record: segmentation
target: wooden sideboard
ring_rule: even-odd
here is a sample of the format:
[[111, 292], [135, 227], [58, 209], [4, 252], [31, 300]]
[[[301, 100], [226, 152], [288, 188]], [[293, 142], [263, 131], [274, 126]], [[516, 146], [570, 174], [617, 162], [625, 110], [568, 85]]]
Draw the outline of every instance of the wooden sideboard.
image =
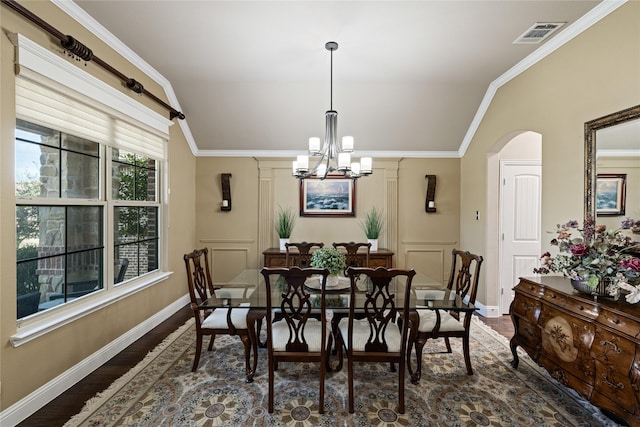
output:
[[[381, 266], [389, 268], [393, 266], [393, 257], [394, 253], [392, 251], [385, 249], [377, 249], [379, 250], [370, 252], [369, 259], [369, 267], [374, 268]], [[263, 250], [264, 262], [264, 267], [282, 267], [286, 266], [286, 252], [282, 251], [277, 248], [270, 248], [264, 251]], [[361, 265], [365, 265], [366, 253], [361, 254], [362, 261]], [[296, 255], [292, 254], [294, 265], [298, 265]]]
[[538, 278], [521, 278], [515, 289], [515, 297], [509, 310], [516, 330], [510, 344], [514, 358], [512, 364], [515, 369], [518, 365], [517, 346], [522, 347], [538, 364], [542, 366], [559, 382], [574, 389], [612, 418], [619, 417], [631, 426], [640, 427], [640, 305], [627, 304], [623, 297], [620, 302], [601, 297], [597, 298], [574, 291], [568, 279], [547, 276]]

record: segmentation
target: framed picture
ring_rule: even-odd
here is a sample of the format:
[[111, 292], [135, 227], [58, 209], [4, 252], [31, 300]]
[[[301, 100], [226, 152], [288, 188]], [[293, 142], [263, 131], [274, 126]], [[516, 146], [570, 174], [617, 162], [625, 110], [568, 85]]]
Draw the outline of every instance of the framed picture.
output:
[[625, 214], [626, 182], [626, 174], [598, 174], [596, 185], [596, 212], [598, 216], [621, 216]]
[[300, 216], [323, 216], [327, 217], [346, 216], [355, 216], [354, 208], [355, 204], [355, 184], [354, 180], [340, 176], [338, 177], [327, 176], [325, 180], [315, 179], [300, 179]]

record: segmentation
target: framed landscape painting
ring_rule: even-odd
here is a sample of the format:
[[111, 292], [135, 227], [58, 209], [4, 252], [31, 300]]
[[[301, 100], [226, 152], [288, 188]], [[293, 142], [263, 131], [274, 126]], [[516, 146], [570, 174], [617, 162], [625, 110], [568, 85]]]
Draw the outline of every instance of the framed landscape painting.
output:
[[625, 214], [625, 208], [626, 174], [598, 174], [596, 185], [596, 211], [598, 216], [621, 216]]
[[341, 216], [355, 216], [354, 208], [355, 204], [355, 185], [354, 180], [348, 178], [327, 176], [325, 180], [315, 179], [304, 179], [300, 180], [300, 212], [301, 216], [324, 216], [328, 217]]

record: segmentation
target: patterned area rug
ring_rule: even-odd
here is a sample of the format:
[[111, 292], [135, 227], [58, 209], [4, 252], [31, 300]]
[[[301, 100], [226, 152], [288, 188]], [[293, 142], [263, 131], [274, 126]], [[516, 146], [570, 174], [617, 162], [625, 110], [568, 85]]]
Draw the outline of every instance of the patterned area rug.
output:
[[387, 364], [356, 364], [356, 414], [349, 414], [347, 410], [347, 371], [328, 373], [326, 381], [325, 414], [318, 414], [318, 367], [312, 364], [281, 363], [276, 374], [276, 397], [274, 414], [267, 413], [267, 386], [266, 349], [259, 349], [259, 364], [254, 383], [246, 384], [244, 376], [243, 346], [237, 337], [220, 336], [216, 338], [213, 352], [207, 352], [205, 344], [197, 372], [191, 373], [195, 344], [194, 322], [189, 321], [155, 349], [137, 366], [107, 389], [86, 403], [85, 408], [68, 422], [65, 426], [289, 426], [293, 427], [336, 426], [617, 426], [573, 391], [560, 385], [521, 352], [519, 370], [512, 369], [509, 363], [512, 357], [507, 340], [475, 318], [472, 327], [471, 352], [474, 376], [466, 375], [460, 340], [452, 340], [453, 354], [441, 353], [445, 347], [441, 340], [427, 342], [423, 355], [423, 376], [418, 386], [406, 381], [406, 411], [404, 415], [397, 414], [397, 375], [390, 372]]

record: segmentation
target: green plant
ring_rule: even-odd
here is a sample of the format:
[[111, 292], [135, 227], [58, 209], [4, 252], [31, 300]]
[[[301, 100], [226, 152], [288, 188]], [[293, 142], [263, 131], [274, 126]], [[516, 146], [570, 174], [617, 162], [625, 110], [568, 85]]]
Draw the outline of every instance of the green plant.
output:
[[280, 238], [288, 238], [290, 237], [295, 224], [296, 216], [294, 209], [290, 207], [286, 208], [279, 207], [278, 211], [276, 215], [275, 226], [277, 232]]
[[369, 209], [366, 214], [364, 220], [360, 222], [360, 224], [365, 234], [368, 239], [378, 239], [382, 231], [384, 225], [384, 221], [381, 212], [374, 206]]
[[[25, 262], [23, 263], [18, 263], [16, 272], [17, 292], [18, 296], [34, 292], [38, 292], [40, 288], [38, 281], [37, 268], [37, 262]], [[18, 260], [36, 259], [38, 255], [38, 249], [36, 245], [24, 245], [17, 249], [17, 256]]]
[[335, 275], [343, 272], [343, 271], [346, 266], [345, 254], [334, 248], [321, 248], [313, 252], [310, 265], [314, 268], [328, 269], [331, 275]]

